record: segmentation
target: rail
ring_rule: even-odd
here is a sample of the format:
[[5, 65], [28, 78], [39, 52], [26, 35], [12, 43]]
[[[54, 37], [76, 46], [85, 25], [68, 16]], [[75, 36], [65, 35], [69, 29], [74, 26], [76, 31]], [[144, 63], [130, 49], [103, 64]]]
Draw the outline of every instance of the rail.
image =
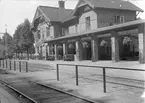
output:
[[75, 66], [76, 82], [77, 87], [79, 84], [79, 82], [78, 77], [79, 79], [78, 72], [78, 67], [89, 67], [98, 68], [102, 68], [103, 70], [103, 74], [102, 72], [103, 76], [103, 90], [105, 94], [106, 92], [106, 69], [116, 69], [123, 70], [136, 71], [145, 71], [144, 69], [138, 69], [124, 68], [113, 67], [99, 66], [94, 66], [82, 65], [68, 64], [57, 64], [56, 68], [57, 66], [56, 71], [57, 77], [57, 81], [59, 81], [59, 76], [60, 78], [59, 74], [60, 76], [59, 69], [59, 65], [71, 66]]
[[33, 103], [38, 103], [38, 102], [26, 95], [15, 88], [5, 82], [6, 81], [1, 80], [0, 81], [2, 84], [16, 92], [29, 100]]

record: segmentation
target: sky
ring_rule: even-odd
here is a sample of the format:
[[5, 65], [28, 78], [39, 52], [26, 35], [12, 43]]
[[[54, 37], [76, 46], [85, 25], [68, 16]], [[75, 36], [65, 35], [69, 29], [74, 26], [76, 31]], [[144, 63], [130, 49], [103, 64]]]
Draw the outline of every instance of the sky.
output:
[[[7, 28], [8, 33], [11, 35], [13, 35], [17, 26], [21, 23], [27, 18], [28, 18], [31, 23], [32, 21], [37, 8], [37, 6], [41, 5], [48, 6], [53, 6], [58, 7], [58, 0], [0, 0], [0, 33], [4, 33], [5, 32], [5, 28]], [[78, 1], [79, 0], [64, 0], [66, 1], [65, 4], [65, 8], [72, 9], [74, 9]], [[129, 0], [133, 3], [145, 11], [145, 5], [144, 7], [145, 1], [145, 0]], [[143, 19], [145, 19], [145, 13], [140, 13], [139, 17], [140, 16]]]

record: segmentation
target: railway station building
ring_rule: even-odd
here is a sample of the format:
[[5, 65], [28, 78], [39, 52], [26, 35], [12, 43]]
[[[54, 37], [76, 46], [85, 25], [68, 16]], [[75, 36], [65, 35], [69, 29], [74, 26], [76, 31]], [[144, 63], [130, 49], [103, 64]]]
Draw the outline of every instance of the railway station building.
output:
[[138, 14], [144, 11], [128, 1], [120, 0], [79, 0], [74, 10], [68, 9], [65, 8], [65, 1], [61, 0], [58, 3], [59, 7], [41, 6], [37, 7], [37, 8], [32, 24], [32, 31], [34, 35], [35, 43], [34, 42], [35, 50], [35, 54], [39, 54], [45, 59], [50, 56], [54, 56], [55, 60], [63, 60], [65, 56], [69, 55], [73, 55], [75, 61], [90, 60], [93, 62], [96, 62], [100, 60], [111, 60], [114, 62], [118, 62], [122, 60], [134, 61], [135, 60], [141, 63], [145, 63], [145, 20], [137, 18]]

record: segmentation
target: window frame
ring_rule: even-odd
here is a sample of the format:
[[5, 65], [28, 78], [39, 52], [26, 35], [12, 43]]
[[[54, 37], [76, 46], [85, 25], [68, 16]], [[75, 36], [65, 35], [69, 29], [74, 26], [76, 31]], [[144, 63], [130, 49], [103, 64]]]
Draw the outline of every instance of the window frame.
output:
[[89, 16], [85, 18], [85, 22], [86, 30], [90, 30], [91, 28], [91, 20], [90, 16]]

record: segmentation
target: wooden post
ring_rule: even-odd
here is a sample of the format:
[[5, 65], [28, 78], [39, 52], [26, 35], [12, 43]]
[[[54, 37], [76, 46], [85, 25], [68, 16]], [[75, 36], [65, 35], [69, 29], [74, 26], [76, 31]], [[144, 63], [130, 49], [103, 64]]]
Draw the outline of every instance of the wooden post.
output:
[[19, 61], [19, 70], [21, 73], [21, 61]]
[[78, 87], [78, 66], [76, 64], [76, 84]]
[[106, 72], [104, 67], [103, 69], [103, 88], [105, 94], [106, 92]]
[[16, 71], [16, 61], [14, 61], [14, 71]]
[[57, 81], [59, 81], [59, 64], [57, 64]]
[[9, 62], [9, 67], [11, 71], [11, 59]]
[[0, 68], [1, 66], [1, 59], [0, 61]]
[[28, 72], [28, 64], [26, 60], [26, 72]]
[[3, 69], [4, 67], [4, 59], [3, 61]]
[[6, 63], [6, 70], [7, 68], [7, 59], [5, 63]]

